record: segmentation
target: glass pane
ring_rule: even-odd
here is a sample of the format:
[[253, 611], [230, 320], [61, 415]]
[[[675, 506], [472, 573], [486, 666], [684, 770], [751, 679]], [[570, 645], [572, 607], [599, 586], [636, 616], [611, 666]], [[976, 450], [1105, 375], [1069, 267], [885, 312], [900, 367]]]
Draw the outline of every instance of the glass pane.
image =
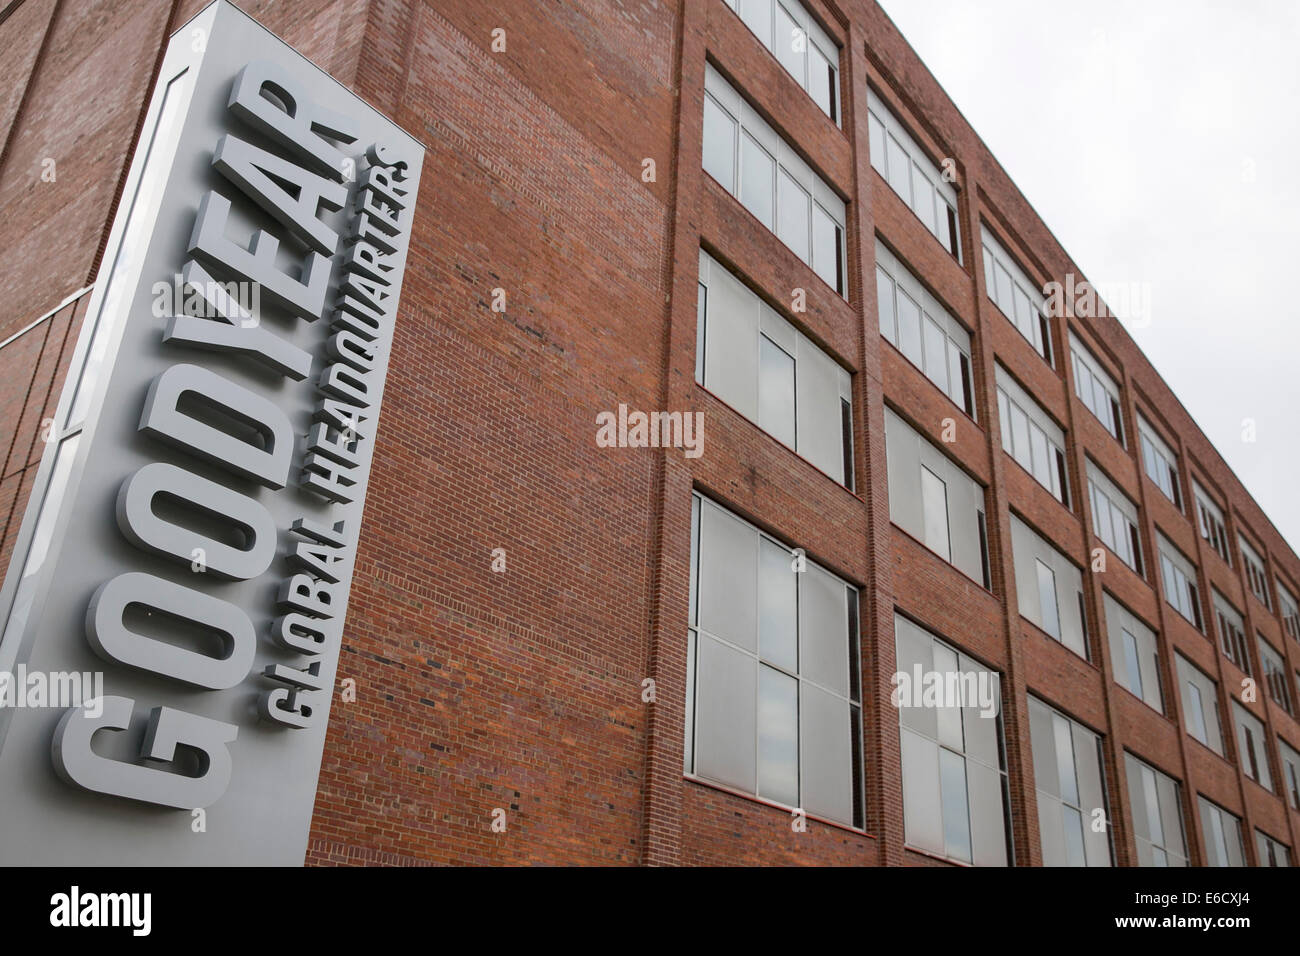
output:
[[1054, 715], [1053, 726], [1061, 795], [1063, 802], [1077, 807], [1080, 803], [1074, 764], [1073, 743], [1070, 722], [1060, 715]]
[[962, 355], [956, 345], [950, 341], [947, 345], [948, 367], [948, 374], [949, 380], [948, 393], [955, 403], [968, 412], [963, 394], [961, 361]]
[[838, 292], [842, 292], [840, 252], [839, 226], [821, 207], [813, 204], [813, 270], [829, 285]]
[[1006, 394], [999, 389], [997, 395], [1002, 445], [1005, 451], [1010, 454], [1013, 449], [1009, 406]]
[[798, 684], [795, 679], [766, 666], [760, 666], [758, 732], [758, 789], [761, 796], [792, 806], [799, 804], [798, 729]]
[[971, 841], [967, 797], [965, 760], [959, 755], [945, 749], [940, 749], [940, 768], [944, 838], [946, 852], [950, 857], [969, 862], [971, 858]]
[[924, 348], [924, 372], [930, 380], [946, 393], [948, 389], [947, 374], [946, 351], [947, 338], [942, 328], [927, 315], [923, 320]]
[[1032, 474], [1042, 484], [1050, 488], [1052, 471], [1048, 448], [1047, 438], [1043, 431], [1035, 425], [1031, 425], [1030, 436], [1032, 460]]
[[810, 235], [809, 226], [810, 220], [811, 196], [783, 170], [780, 170], [778, 182], [778, 210], [777, 225], [779, 238], [805, 262], [810, 262]]
[[894, 189], [910, 207], [912, 203], [910, 184], [910, 161], [906, 151], [891, 134], [888, 138], [889, 162], [889, 182]]
[[883, 176], [887, 176], [887, 165], [885, 131], [883, 126], [873, 113], [869, 113], [868, 117], [870, 158], [872, 166]]
[[1009, 404], [1012, 425], [1013, 446], [1013, 458], [1029, 471], [1032, 467], [1029, 437], [1029, 423], [1026, 415], [1016, 404]]
[[1000, 263], [995, 263], [996, 283], [996, 301], [1006, 316], [1014, 321], [1013, 292], [1013, 286], [1010, 274]]
[[[823, 56], [818, 48], [810, 45], [809, 50], [809, 79], [808, 90], [813, 99], [827, 116], [838, 123], [838, 108], [836, 94], [836, 68]], [[874, 140], [872, 140], [872, 149], [874, 154]]]
[[794, 556], [783, 547], [763, 537], [760, 548], [759, 621], [759, 649], [762, 660], [792, 672], [797, 672], [797, 576], [793, 566]]
[[1059, 613], [1055, 588], [1054, 571], [1041, 561], [1036, 560], [1037, 581], [1041, 612], [1041, 623], [1043, 630], [1059, 640], [1061, 636], [1060, 629]]
[[[940, 700], [937, 709], [937, 735], [940, 743], [957, 751], [965, 752], [965, 743], [963, 730], [962, 709], [958, 706], [945, 706], [946, 701]], [[941, 675], [960, 673], [960, 661], [955, 651], [936, 641], [933, 645], [933, 662], [934, 672]]]
[[1198, 740], [1203, 743], [1208, 743], [1208, 735], [1204, 715], [1204, 709], [1199, 687], [1190, 681], [1186, 684], [1188, 692], [1188, 710], [1189, 732]]
[[1063, 808], [1063, 814], [1067, 859], [1067, 864], [1071, 866], [1085, 866], [1086, 862], [1084, 850], [1083, 819], [1078, 810], [1068, 806]]
[[737, 128], [735, 121], [710, 97], [706, 95], [704, 103], [703, 152], [703, 169], [730, 192], [735, 191], [734, 162], [735, 140]]
[[919, 306], [900, 288], [897, 296], [899, 348], [908, 359], [919, 368], [923, 362], [921, 339], [921, 311]]
[[929, 231], [933, 233], [937, 233], [935, 222], [936, 216], [934, 186], [919, 165], [913, 164], [913, 193], [915, 200], [915, 212]]
[[1124, 629], [1123, 636], [1127, 677], [1127, 686], [1138, 697], [1143, 697], [1142, 683], [1138, 649], [1136, 639], [1133, 634]]
[[878, 317], [881, 334], [889, 341], [897, 345], [898, 338], [894, 310], [894, 286], [892, 278], [885, 272], [877, 266], [876, 276], [877, 280], [878, 312]]
[[806, 87], [806, 70], [805, 61], [807, 46], [807, 38], [778, 2], [776, 12], [775, 53], [779, 61], [801, 86]]
[[791, 356], [765, 336], [760, 337], [759, 425], [791, 448], [795, 448], [796, 439], [795, 420], [795, 361]]
[[773, 223], [775, 160], [759, 144], [747, 134], [742, 137], [741, 156], [741, 201], [757, 219], [771, 230]]
[[923, 514], [925, 531], [925, 544], [946, 560], [950, 560], [950, 549], [946, 492], [946, 484], [932, 472], [923, 466], [921, 471], [922, 485]]
[[950, 250], [954, 248], [951, 226], [949, 217], [951, 208], [944, 199], [939, 198], [937, 205], [937, 237], [946, 250]]
[[772, 24], [773, 0], [740, 0], [740, 15], [743, 21], [770, 50], [772, 46]]

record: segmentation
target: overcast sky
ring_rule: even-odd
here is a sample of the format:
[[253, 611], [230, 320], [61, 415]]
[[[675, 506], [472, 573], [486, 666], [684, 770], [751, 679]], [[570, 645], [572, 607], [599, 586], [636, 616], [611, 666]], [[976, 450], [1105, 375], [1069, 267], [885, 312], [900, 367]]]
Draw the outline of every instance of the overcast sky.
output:
[[[1137, 343], [1293, 548], [1300, 550], [1300, 315], [1295, 296], [1300, 265], [1300, 2], [1284, 0], [879, 0], [886, 11], [1087, 278], [1097, 283], [1145, 283], [1150, 290], [1150, 322], [1128, 324]], [[1256, 441], [1242, 441], [1244, 419], [1255, 420]]]

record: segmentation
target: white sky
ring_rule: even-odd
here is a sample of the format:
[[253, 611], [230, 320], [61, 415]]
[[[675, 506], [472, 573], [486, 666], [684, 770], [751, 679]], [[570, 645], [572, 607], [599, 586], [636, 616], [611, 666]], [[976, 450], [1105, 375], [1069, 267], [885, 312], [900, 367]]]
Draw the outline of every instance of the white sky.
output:
[[[1292, 547], [1300, 550], [1300, 361], [1300, 311], [1292, 294], [1300, 268], [1300, 8], [1295, 0], [880, 0], [882, 6], [1087, 278], [1096, 283], [1148, 283], [1151, 321], [1129, 332]], [[1256, 442], [1243, 442], [1243, 419], [1256, 421]]]

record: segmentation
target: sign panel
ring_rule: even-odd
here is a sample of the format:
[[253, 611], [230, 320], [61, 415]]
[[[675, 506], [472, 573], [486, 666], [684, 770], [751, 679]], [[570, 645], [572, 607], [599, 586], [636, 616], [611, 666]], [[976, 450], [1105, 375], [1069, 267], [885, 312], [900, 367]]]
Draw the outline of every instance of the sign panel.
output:
[[206, 9], [171, 39], [0, 602], [5, 618], [0, 656], [0, 864], [300, 864], [304, 860], [424, 147], [224, 0]]

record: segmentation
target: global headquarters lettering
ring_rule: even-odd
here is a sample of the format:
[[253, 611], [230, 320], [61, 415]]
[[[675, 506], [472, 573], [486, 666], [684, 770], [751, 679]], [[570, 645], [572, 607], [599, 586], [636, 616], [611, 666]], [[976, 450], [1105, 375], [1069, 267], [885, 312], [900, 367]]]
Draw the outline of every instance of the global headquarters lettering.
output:
[[[369, 462], [361, 447], [374, 438], [376, 378], [382, 379], [401, 277], [400, 260], [413, 197], [410, 161], [384, 142], [369, 145], [357, 181], [345, 253], [332, 265], [341, 237], [318, 213], [343, 209], [349, 197], [346, 172], [362, 164], [341, 149], [358, 142], [357, 123], [314, 102], [305, 85], [271, 60], [247, 62], [231, 90], [227, 113], [271, 143], [273, 152], [227, 131], [214, 145], [212, 167], [308, 249], [296, 277], [277, 264], [278, 236], [259, 230], [248, 247], [227, 237], [233, 201], [219, 190], [202, 196], [180, 279], [192, 308], [169, 317], [160, 333], [168, 345], [226, 353], [316, 395], [305, 455], [295, 474], [295, 432], [275, 385], [263, 393], [181, 357], [149, 383], [138, 430], [222, 472], [222, 481], [162, 460], [144, 464], [120, 484], [115, 517], [122, 535], [139, 549], [190, 568], [192, 583], [181, 584], [144, 571], [126, 570], [98, 586], [85, 613], [86, 637], [94, 651], [110, 662], [153, 673], [188, 687], [220, 692], [236, 688], [248, 678], [260, 640], [247, 609], [204, 590], [203, 582], [258, 580], [272, 571], [280, 530], [292, 537], [274, 593], [269, 639], [294, 661], [266, 664], [256, 712], [271, 724], [288, 729], [309, 727], [327, 711], [322, 663], [337, 654], [341, 627], [338, 611], [348, 585], [339, 571], [350, 564], [357, 530], [344, 519], [320, 521], [304, 515], [279, 529], [267, 506], [242, 488], [251, 483], [282, 494], [291, 483], [336, 506], [352, 504]], [[240, 730], [236, 724], [166, 706], [152, 708], [140, 757], [176, 763], [181, 747], [200, 754], [198, 774], [178, 773], [100, 755], [90, 744], [98, 730], [126, 730], [139, 701], [109, 694], [100, 701], [101, 713], [85, 707], [66, 710], [54, 731], [53, 758], [60, 778], [88, 790], [181, 809], [208, 807], [225, 793], [233, 770], [231, 747]], [[213, 276], [251, 285], [300, 323], [328, 318], [328, 330], [316, 355], [271, 331]], [[220, 634], [223, 656], [161, 640], [128, 626], [130, 607], [143, 606], [185, 626]], [[200, 531], [175, 516], [176, 504], [208, 519]]]

